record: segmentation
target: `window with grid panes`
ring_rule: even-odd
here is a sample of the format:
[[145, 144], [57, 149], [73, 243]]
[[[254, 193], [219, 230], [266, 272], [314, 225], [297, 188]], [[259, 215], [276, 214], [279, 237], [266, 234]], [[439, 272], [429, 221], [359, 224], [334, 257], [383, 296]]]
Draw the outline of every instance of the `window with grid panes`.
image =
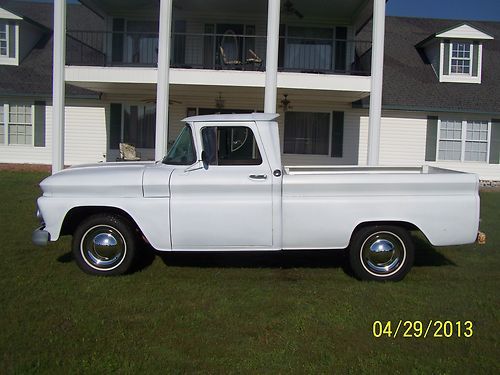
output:
[[468, 121], [467, 123], [465, 145], [465, 151], [464, 160], [469, 161], [487, 162], [488, 144], [488, 122], [484, 121]]
[[9, 124], [8, 128], [9, 136], [9, 144], [21, 144], [32, 145], [32, 109], [31, 105], [22, 105], [14, 104], [9, 106]]
[[471, 121], [449, 120], [441, 120], [440, 124], [438, 146], [438, 160], [461, 161], [487, 162], [489, 143], [489, 125], [488, 121]]
[[7, 23], [4, 21], [0, 20], [0, 56], [8, 57], [8, 40]]
[[464, 42], [453, 42], [451, 45], [451, 49], [452, 49], [450, 57], [451, 61], [450, 60], [451, 74], [460, 74], [471, 75], [471, 48], [472, 44]]

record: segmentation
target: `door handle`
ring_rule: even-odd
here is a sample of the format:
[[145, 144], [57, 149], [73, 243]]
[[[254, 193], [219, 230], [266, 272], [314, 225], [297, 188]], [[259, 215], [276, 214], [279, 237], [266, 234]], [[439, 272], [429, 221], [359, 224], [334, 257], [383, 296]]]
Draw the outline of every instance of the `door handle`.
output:
[[248, 178], [255, 180], [263, 180], [267, 179], [267, 175], [266, 174], [262, 174], [256, 175], [257, 174], [252, 174], [248, 176], [250, 177]]

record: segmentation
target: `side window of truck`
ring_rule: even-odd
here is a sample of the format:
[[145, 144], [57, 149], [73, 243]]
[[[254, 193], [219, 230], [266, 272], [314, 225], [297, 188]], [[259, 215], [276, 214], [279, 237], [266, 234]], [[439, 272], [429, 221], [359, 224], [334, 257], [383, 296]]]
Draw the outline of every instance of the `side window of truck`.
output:
[[260, 152], [252, 130], [250, 128], [242, 126], [228, 127], [206, 127], [202, 129], [203, 150], [207, 153], [208, 162], [212, 165], [258, 165], [262, 164], [262, 160]]

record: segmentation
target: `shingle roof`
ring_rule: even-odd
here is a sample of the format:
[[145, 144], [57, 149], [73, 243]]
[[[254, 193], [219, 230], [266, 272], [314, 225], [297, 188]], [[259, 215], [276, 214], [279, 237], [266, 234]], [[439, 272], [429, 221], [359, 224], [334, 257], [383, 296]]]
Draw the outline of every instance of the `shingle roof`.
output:
[[[500, 113], [500, 46], [500, 22], [487, 22], [413, 18], [399, 17], [387, 17], [386, 22], [384, 74], [383, 97], [383, 107], [388, 109], [393, 108], [465, 112]], [[482, 84], [453, 83], [440, 83], [431, 65], [426, 63], [415, 46], [430, 36], [443, 30], [465, 23], [494, 36], [495, 40], [483, 42], [483, 57]]]
[[[41, 3], [6, 0], [0, 0], [0, 6], [22, 17], [27, 21], [37, 25], [44, 31], [44, 36], [26, 57], [20, 62], [19, 66], [0, 65], [0, 92], [2, 96], [47, 97], [52, 97], [52, 41], [53, 3]], [[84, 28], [88, 30], [104, 30], [104, 21], [86, 8], [80, 5], [67, 5], [67, 26], [73, 28]], [[67, 97], [97, 97], [97, 93], [66, 84], [66, 93]]]

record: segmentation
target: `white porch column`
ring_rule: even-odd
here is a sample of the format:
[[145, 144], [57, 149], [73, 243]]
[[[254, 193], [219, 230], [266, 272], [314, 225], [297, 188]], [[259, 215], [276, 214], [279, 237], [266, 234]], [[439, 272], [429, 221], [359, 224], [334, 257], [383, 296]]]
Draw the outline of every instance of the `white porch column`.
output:
[[278, 59], [279, 37], [280, 9], [280, 0], [268, 0], [268, 14], [267, 37], [266, 64], [265, 98], [264, 109], [264, 113], [276, 113], [277, 89], [277, 77]]
[[66, 0], [54, 0], [54, 23], [53, 46], [53, 100], [52, 109], [53, 113], [52, 117], [52, 174], [56, 173], [64, 168], [64, 138], [65, 116], [65, 78], [64, 73], [66, 44], [65, 46], [66, 30]]
[[160, 160], [165, 156], [167, 148], [168, 136], [169, 79], [170, 52], [172, 9], [172, 0], [160, 0], [159, 30], [158, 61], [157, 88], [156, 119], [155, 154], [155, 159]]
[[385, 18], [385, 0], [374, 0], [373, 25], [373, 42], [372, 51], [371, 74], [371, 90], [370, 97], [369, 120], [368, 149], [368, 165], [378, 165], [379, 161], [380, 137], [382, 99], [383, 74], [384, 54]]

